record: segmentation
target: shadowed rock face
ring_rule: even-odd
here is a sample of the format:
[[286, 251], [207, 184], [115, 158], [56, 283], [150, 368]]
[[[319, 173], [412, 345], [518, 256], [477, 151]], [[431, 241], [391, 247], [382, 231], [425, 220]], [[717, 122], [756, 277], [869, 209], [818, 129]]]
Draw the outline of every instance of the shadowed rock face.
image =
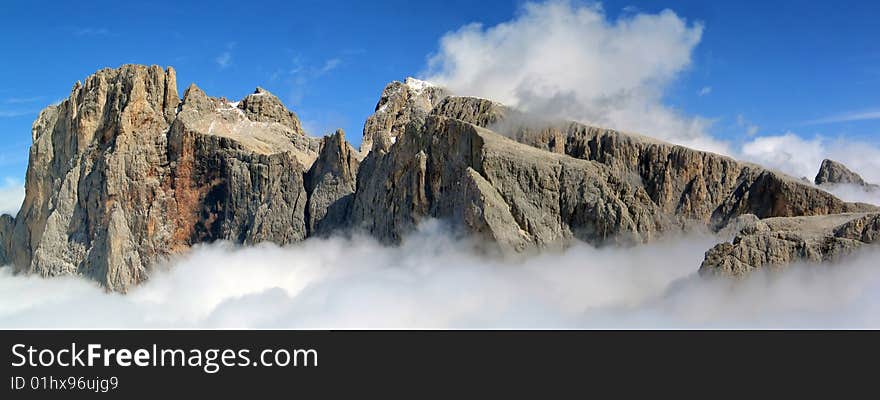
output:
[[360, 163], [357, 151], [352, 148], [345, 139], [344, 132], [340, 129], [334, 134], [323, 139], [320, 152], [318, 158], [306, 176], [307, 189], [310, 194], [307, 211], [308, 215], [308, 230], [311, 235], [320, 236], [325, 236], [348, 227], [350, 211], [354, 199], [356, 188], [356, 180]]
[[[878, 211], [876, 207], [843, 202], [830, 194], [782, 174], [711, 153], [697, 151], [640, 136], [568, 122], [543, 121], [486, 99], [449, 96], [444, 89], [413, 79], [389, 84], [364, 128], [363, 155], [350, 146], [341, 130], [323, 140], [306, 136], [297, 117], [272, 94], [260, 88], [237, 103], [211, 97], [192, 84], [179, 100], [174, 69], [130, 65], [100, 71], [74, 87], [69, 98], [44, 110], [35, 121], [24, 203], [16, 218], [0, 217], [0, 263], [12, 263], [17, 271], [47, 276], [80, 275], [97, 281], [110, 290], [123, 292], [148, 278], [153, 265], [198, 243], [222, 240], [245, 244], [269, 241], [282, 245], [350, 230], [366, 231], [386, 243], [397, 243], [426, 218], [441, 218], [464, 234], [477, 235], [505, 253], [563, 247], [576, 240], [597, 244], [639, 244], [682, 229], [764, 224], [762, 218]], [[736, 264], [738, 243], [744, 252], [757, 252], [746, 238], [717, 250], [704, 269], [743, 271], [812, 254], [780, 245], [779, 258], [751, 257], [746, 265]], [[834, 240], [874, 241], [877, 235], [853, 225]], [[850, 246], [837, 249], [822, 254], [842, 254]]]
[[850, 184], [860, 186], [868, 190], [880, 190], [880, 186], [868, 183], [858, 174], [850, 170], [842, 164], [826, 158], [822, 163], [819, 171], [814, 179], [815, 185], [827, 185]]

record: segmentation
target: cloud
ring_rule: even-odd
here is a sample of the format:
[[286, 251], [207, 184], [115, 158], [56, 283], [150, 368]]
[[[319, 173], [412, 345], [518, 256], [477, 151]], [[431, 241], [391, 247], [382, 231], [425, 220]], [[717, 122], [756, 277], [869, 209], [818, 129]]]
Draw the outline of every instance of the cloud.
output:
[[243, 248], [226, 244], [200, 246], [127, 295], [109, 294], [84, 280], [70, 277], [50, 279], [10, 274], [8, 267], [0, 271], [0, 328], [360, 328], [667, 328], [690, 327], [879, 327], [880, 319], [876, 304], [880, 286], [880, 270], [875, 269], [869, 252], [834, 268], [811, 266], [789, 269], [781, 274], [757, 274], [743, 281], [702, 279], [694, 275], [705, 251], [715, 240], [700, 236], [681, 237], [634, 248], [596, 248], [581, 244], [564, 251], [515, 260], [497, 259], [474, 252], [470, 242], [452, 239], [439, 224], [429, 223], [397, 248], [382, 246], [370, 239], [312, 239], [284, 248], [267, 244]]
[[319, 69], [319, 73], [322, 74], [329, 72], [334, 69], [338, 67], [341, 63], [343, 61], [339, 58], [333, 58], [326, 61], [323, 66]]
[[42, 96], [36, 96], [32, 97], [15, 97], [4, 99], [2, 103], [9, 104], [20, 104], [31, 103], [39, 101], [45, 98]]
[[215, 58], [215, 62], [219, 65], [221, 69], [228, 67], [231, 63], [232, 55], [230, 51], [225, 51]]
[[737, 127], [745, 129], [745, 134], [748, 136], [755, 136], [758, 132], [760, 128], [759, 126], [752, 123], [745, 118], [742, 114], [738, 114], [736, 118], [736, 123]]
[[867, 181], [880, 183], [880, 149], [874, 144], [844, 139], [830, 139], [825, 137], [817, 136], [812, 139], [805, 139], [791, 132], [780, 135], [758, 137], [743, 144], [740, 154], [741, 158], [784, 172], [796, 177], [806, 177], [812, 181], [820, 167], [822, 160], [828, 158], [841, 162], [854, 171], [860, 174]]
[[110, 35], [111, 31], [106, 28], [99, 28], [88, 27], [84, 28], [78, 28], [74, 30], [74, 34], [78, 36], [103, 36]]
[[17, 213], [24, 199], [25, 194], [24, 185], [19, 181], [7, 177], [0, 188], [0, 214], [9, 214], [15, 216]]
[[10, 118], [37, 114], [37, 111], [31, 110], [0, 110], [0, 118]]
[[711, 94], [712, 90], [712, 87], [710, 86], [705, 86], [698, 91], [698, 96], [702, 97], [707, 95]]
[[642, 133], [692, 147], [724, 153], [728, 152], [726, 144], [705, 134], [712, 121], [704, 118], [687, 116], [662, 102], [665, 89], [691, 64], [692, 52], [700, 41], [703, 29], [701, 23], [689, 23], [669, 9], [656, 14], [627, 12], [615, 20], [610, 20], [599, 5], [587, 5], [565, 1], [550, 1], [543, 3], [526, 3], [514, 19], [489, 27], [478, 24], [467, 25], [442, 37], [437, 52], [429, 58], [426, 79], [444, 85], [457, 94], [484, 97], [545, 116], [573, 119], [593, 124]]
[[880, 119], [880, 110], [870, 110], [864, 111], [843, 113], [806, 122], [807, 125], [825, 124], [833, 123], [859, 121], [874, 120]]
[[232, 60], [233, 56], [232, 52], [235, 48], [237, 46], [237, 42], [228, 42], [226, 45], [225, 50], [219, 55], [214, 60], [220, 68], [220, 69], [224, 69], [231, 65]]

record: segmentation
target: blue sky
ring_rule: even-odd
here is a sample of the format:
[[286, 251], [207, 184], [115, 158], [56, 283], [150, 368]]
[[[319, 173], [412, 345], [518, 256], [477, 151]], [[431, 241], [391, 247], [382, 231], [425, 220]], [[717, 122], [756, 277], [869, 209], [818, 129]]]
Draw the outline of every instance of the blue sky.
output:
[[[23, 180], [32, 121], [40, 109], [67, 96], [73, 84], [98, 69], [129, 63], [172, 65], [177, 69], [179, 90], [194, 81], [209, 94], [237, 100], [261, 85], [279, 96], [316, 135], [341, 126], [353, 142], [359, 142], [361, 128], [387, 82], [426, 74], [429, 56], [438, 52], [440, 38], [474, 21], [489, 27], [515, 18], [522, 9], [522, 1], [448, 1], [420, 1], [344, 2], [306, 1], [215, 1], [206, 6], [184, 1], [5, 2], [0, 21], [0, 51], [4, 56], [0, 71], [0, 127], [5, 143], [0, 154], [0, 178]], [[880, 142], [880, 39], [880, 1], [771, 1], [712, 2], [698, 1], [627, 1], [602, 1], [605, 16], [609, 21], [639, 13], [655, 14], [668, 8], [690, 24], [702, 24], [702, 37], [691, 53], [692, 62], [664, 87], [662, 103], [686, 115], [700, 116], [712, 121], [708, 131], [712, 136], [735, 143], [751, 140], [754, 135], [780, 135], [789, 131], [807, 139], [820, 136], [875, 144]]]

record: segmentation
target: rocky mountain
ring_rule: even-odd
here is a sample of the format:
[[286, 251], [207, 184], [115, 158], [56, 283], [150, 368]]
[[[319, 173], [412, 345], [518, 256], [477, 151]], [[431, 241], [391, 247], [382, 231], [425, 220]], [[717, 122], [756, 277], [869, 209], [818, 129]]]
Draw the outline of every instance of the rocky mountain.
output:
[[880, 185], [867, 183], [860, 175], [852, 171], [842, 164], [838, 162], [828, 159], [824, 159], [814, 180], [815, 185], [831, 185], [848, 184], [858, 186], [870, 191], [880, 190]]
[[700, 273], [706, 275], [743, 276], [755, 270], [763, 268], [783, 268], [795, 262], [816, 262], [837, 261], [863, 247], [880, 242], [880, 213], [853, 213], [818, 216], [769, 218], [761, 220], [755, 219], [741, 229], [732, 242], [721, 243], [708, 251], [700, 268]]
[[[320, 139], [306, 135], [297, 116], [268, 91], [260, 88], [237, 103], [209, 96], [192, 84], [179, 99], [174, 69], [132, 65], [99, 71], [74, 87], [68, 99], [43, 111], [34, 124], [25, 200], [17, 218], [0, 217], [0, 264], [11, 263], [17, 271], [47, 276], [79, 275], [94, 279], [110, 290], [123, 292], [148, 278], [154, 265], [197, 244], [221, 240], [245, 244], [268, 241], [284, 245], [315, 236], [365, 232], [388, 244], [398, 243], [423, 220], [438, 217], [463, 234], [481, 237], [486, 250], [517, 253], [564, 247], [579, 239], [594, 244], [634, 245], [654, 240], [666, 233], [697, 229], [716, 231], [725, 227], [738, 239], [710, 251], [702, 270], [745, 271], [778, 262], [786, 263], [813, 253], [797, 250], [789, 257], [739, 258], [739, 252], [777, 251], [750, 244], [750, 232], [782, 232], [826, 237], [825, 223], [814, 233], [787, 227], [800, 225], [774, 221], [819, 216], [816, 221], [852, 222], [849, 217], [878, 211], [875, 206], [845, 202], [805, 182], [762, 167], [636, 135], [564, 121], [546, 121], [486, 99], [453, 96], [444, 89], [413, 79], [389, 84], [365, 124], [360, 152], [348, 144], [342, 131]], [[867, 243], [877, 237], [868, 234], [860, 242]], [[838, 237], [842, 243], [857, 233]], [[732, 260], [751, 260], [744, 266]]]

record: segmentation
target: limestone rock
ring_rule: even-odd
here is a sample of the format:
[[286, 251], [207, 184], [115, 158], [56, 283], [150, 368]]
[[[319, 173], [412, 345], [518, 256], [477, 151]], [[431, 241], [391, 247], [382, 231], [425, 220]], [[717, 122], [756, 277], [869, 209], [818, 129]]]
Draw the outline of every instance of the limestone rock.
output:
[[[78, 275], [94, 279], [110, 290], [123, 292], [148, 278], [155, 263], [200, 243], [222, 240], [247, 244], [268, 241], [283, 244], [353, 229], [366, 231], [386, 243], [398, 243], [424, 219], [443, 219], [459, 232], [476, 235], [507, 253], [566, 246], [575, 239], [595, 244], [635, 244], [650, 241], [669, 231], [708, 226], [736, 239], [711, 250], [703, 269], [736, 273], [792, 260], [830, 258], [877, 239], [877, 207], [843, 202], [827, 192], [777, 172], [707, 152], [701, 152], [636, 135], [569, 122], [546, 121], [486, 99], [450, 96], [444, 89], [411, 78], [388, 85], [364, 128], [363, 155], [348, 144], [342, 131], [322, 139], [306, 136], [297, 117], [270, 93], [260, 88], [237, 103], [209, 96], [193, 84], [179, 100], [174, 69], [131, 65], [100, 71], [74, 87], [69, 98], [42, 111], [33, 125], [25, 200], [16, 218], [0, 216], [0, 264], [10, 262], [17, 271], [47, 276]], [[801, 220], [770, 218], [849, 213], [874, 213], [837, 215]]]
[[719, 244], [708, 251], [700, 268], [700, 274], [742, 277], [753, 271], [764, 268], [779, 269], [798, 261], [815, 262], [836, 261], [862, 247], [880, 242], [880, 213], [853, 213], [832, 215], [800, 217], [782, 217], [765, 219], [753, 227], [742, 230], [732, 241]]
[[42, 111], [33, 126], [33, 142], [27, 174], [26, 197], [15, 221], [7, 256], [17, 271], [49, 276], [80, 275], [96, 280], [112, 291], [124, 291], [148, 278], [151, 266], [169, 255], [188, 249], [194, 243], [224, 239], [244, 244], [267, 240], [283, 243], [304, 239], [306, 194], [302, 174], [317, 156], [318, 141], [302, 136], [294, 115], [276, 107], [268, 94], [263, 94], [268, 101], [250, 100], [240, 109], [223, 100], [208, 97], [194, 85], [188, 88], [182, 105], [178, 97], [174, 70], [127, 64], [119, 68], [101, 70], [73, 88], [69, 98]]
[[290, 129], [292, 133], [301, 136], [305, 134], [298, 118], [295, 113], [287, 109], [279, 99], [271, 93], [261, 87], [257, 87], [253, 94], [248, 95], [237, 104], [237, 107], [243, 111], [245, 116], [249, 120], [259, 122], [276, 122]]
[[352, 218], [353, 225], [366, 230], [385, 242], [396, 243], [426, 217], [444, 219], [464, 229], [497, 241], [502, 248], [516, 250], [535, 248], [559, 247], [576, 238], [594, 243], [640, 243], [657, 236], [664, 226], [664, 217], [641, 188], [617, 176], [606, 166], [595, 162], [542, 151], [516, 142], [491, 131], [458, 120], [430, 115], [422, 128], [412, 126], [387, 153], [371, 152], [361, 166]]
[[448, 93], [443, 88], [412, 78], [408, 78], [403, 82], [396, 81], [387, 85], [383, 91], [374, 113], [365, 122], [360, 150], [362, 154], [369, 153], [376, 145], [381, 149], [387, 149], [405, 130], [407, 124], [412, 123], [421, 125], [427, 115]]
[[307, 198], [303, 177], [305, 163], [314, 161], [315, 155], [305, 152], [291, 140], [293, 132], [289, 125], [273, 121], [252, 121], [232, 107], [217, 99], [208, 98], [202, 91], [193, 85], [186, 91], [179, 115], [170, 128], [168, 152], [171, 169], [168, 185], [172, 187], [178, 211], [174, 234], [178, 245], [185, 248], [194, 243], [227, 240], [239, 243], [255, 243], [265, 241], [286, 244], [306, 238], [305, 209]]
[[[641, 185], [654, 203], [666, 214], [675, 217], [683, 227], [694, 221], [718, 229], [726, 225], [730, 220], [744, 214], [753, 214], [761, 218], [780, 216], [818, 215], [878, 210], [874, 205], [847, 203], [822, 190], [781, 173], [713, 153], [695, 150], [640, 135], [593, 127], [574, 122], [544, 121], [498, 104], [484, 108], [485, 100], [473, 98], [457, 98], [449, 97], [433, 110], [434, 114], [450, 117], [498, 130], [506, 136], [536, 148], [577, 158], [599, 162], [609, 167], [619, 176]], [[485, 112], [449, 112], [463, 109], [485, 109]], [[457, 103], [455, 107], [443, 106]]]
[[313, 235], [324, 236], [347, 227], [350, 210], [356, 192], [356, 182], [360, 161], [357, 156], [357, 151], [351, 147], [345, 139], [344, 132], [340, 129], [334, 134], [323, 139], [319, 156], [308, 173], [306, 179], [306, 184], [309, 195], [308, 206], [308, 231]]
[[819, 171], [814, 180], [816, 185], [827, 185], [850, 184], [859, 186], [869, 190], [880, 190], [880, 186], [868, 183], [859, 175], [840, 163], [826, 158], [822, 163]]

